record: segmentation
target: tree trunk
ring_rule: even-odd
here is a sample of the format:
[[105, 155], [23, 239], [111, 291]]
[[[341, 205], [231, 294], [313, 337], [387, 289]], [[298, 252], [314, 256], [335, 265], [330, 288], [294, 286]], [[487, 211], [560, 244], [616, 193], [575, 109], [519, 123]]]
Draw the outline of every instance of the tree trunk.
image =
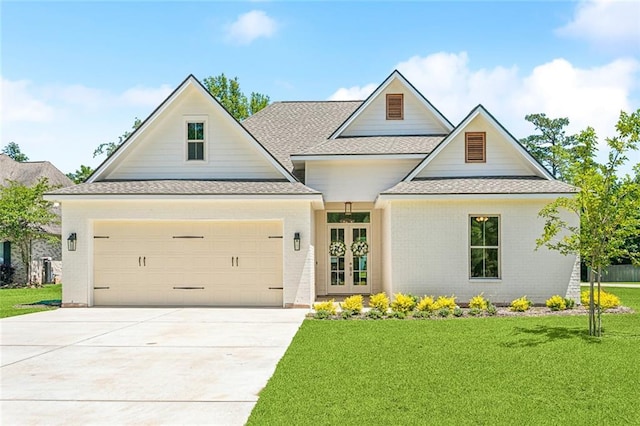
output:
[[597, 305], [598, 309], [597, 312], [597, 317], [596, 336], [601, 336], [601, 315], [602, 311], [601, 304], [601, 267], [598, 267], [598, 288]]
[[594, 337], [595, 333], [595, 317], [594, 294], [594, 287], [595, 273], [593, 268], [589, 268], [590, 272], [590, 283], [589, 306], [589, 335]]

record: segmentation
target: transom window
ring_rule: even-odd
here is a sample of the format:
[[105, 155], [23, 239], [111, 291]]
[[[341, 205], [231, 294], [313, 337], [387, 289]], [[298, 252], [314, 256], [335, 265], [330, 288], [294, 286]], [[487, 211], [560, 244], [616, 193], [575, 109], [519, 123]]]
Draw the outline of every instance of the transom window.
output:
[[465, 161], [468, 163], [486, 163], [486, 132], [465, 132]]
[[494, 216], [471, 215], [470, 218], [470, 278], [500, 278], [499, 216]]
[[386, 94], [386, 120], [403, 120], [403, 94]]
[[204, 151], [205, 137], [204, 122], [187, 122], [187, 160], [204, 160]]

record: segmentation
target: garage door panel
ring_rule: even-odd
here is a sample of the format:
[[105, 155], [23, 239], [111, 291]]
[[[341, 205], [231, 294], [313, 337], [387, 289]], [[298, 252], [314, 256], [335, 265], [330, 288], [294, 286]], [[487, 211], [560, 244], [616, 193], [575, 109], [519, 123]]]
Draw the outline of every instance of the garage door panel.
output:
[[122, 222], [95, 223], [94, 235], [109, 237], [94, 239], [94, 287], [107, 286], [108, 290], [94, 290], [94, 301], [95, 305], [181, 305], [188, 306], [215, 305], [282, 306], [282, 290], [269, 290], [269, 287], [282, 287], [282, 233], [282, 223], [275, 221], [257, 222]]

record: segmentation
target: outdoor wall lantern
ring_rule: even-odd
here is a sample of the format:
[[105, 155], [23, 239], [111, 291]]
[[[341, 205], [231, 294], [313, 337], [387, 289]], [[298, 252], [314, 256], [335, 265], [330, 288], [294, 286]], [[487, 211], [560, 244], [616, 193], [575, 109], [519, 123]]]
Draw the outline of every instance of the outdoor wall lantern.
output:
[[297, 231], [294, 235], [294, 250], [296, 251], [300, 251], [300, 241], [301, 243], [300, 233], [298, 232]]
[[76, 251], [77, 243], [77, 236], [75, 232], [70, 234], [67, 240], [68, 250], [69, 251]]
[[352, 202], [345, 202], [345, 208], [344, 212], [345, 216], [350, 216], [352, 213]]

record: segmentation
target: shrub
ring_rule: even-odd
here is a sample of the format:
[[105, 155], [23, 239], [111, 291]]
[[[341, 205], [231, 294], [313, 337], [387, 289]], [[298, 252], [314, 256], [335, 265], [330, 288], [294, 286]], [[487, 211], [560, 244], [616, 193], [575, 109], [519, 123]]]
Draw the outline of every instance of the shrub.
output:
[[382, 319], [384, 316], [384, 314], [380, 311], [377, 309], [371, 309], [366, 313], [366, 317], [372, 319]]
[[[601, 289], [600, 298], [600, 307], [604, 310], [614, 308], [620, 306], [621, 302], [619, 298], [615, 295], [607, 292]], [[589, 307], [589, 290], [581, 291], [581, 303], [585, 306]], [[594, 301], [597, 308], [598, 305], [598, 293], [596, 288], [594, 291]]]
[[546, 301], [546, 306], [552, 310], [552, 311], [556, 311], [565, 310], [566, 308], [566, 303], [564, 298], [558, 295], [554, 295]]
[[575, 306], [575, 300], [570, 298], [566, 298], [564, 299], [565, 301], [566, 309], [573, 309]]
[[433, 310], [439, 310], [443, 308], [445, 308], [449, 310], [453, 310], [458, 306], [455, 302], [455, 296], [452, 295], [451, 297], [441, 296], [438, 297], [434, 304]]
[[406, 317], [406, 313], [399, 311], [393, 311], [389, 316], [390, 318], [399, 319], [405, 319]]
[[334, 299], [332, 299], [327, 301], [314, 303], [313, 307], [316, 312], [323, 311], [325, 311], [329, 313], [329, 315], [336, 315], [336, 307], [334, 303]]
[[483, 311], [482, 309], [475, 307], [473, 307], [469, 309], [468, 314], [471, 316], [477, 316], [482, 315]]
[[459, 317], [463, 316], [463, 311], [460, 307], [456, 306], [453, 310], [453, 314], [455, 317]]
[[386, 313], [389, 307], [389, 300], [384, 292], [383, 292], [370, 296], [369, 303], [369, 307], [377, 310], [384, 314]]
[[437, 311], [437, 315], [444, 318], [444, 317], [448, 317], [450, 315], [451, 311], [449, 308], [441, 308]]
[[401, 294], [401, 293], [395, 294], [395, 300], [391, 303], [391, 307], [392, 311], [396, 312], [400, 312], [406, 315], [406, 314], [410, 312], [415, 308], [416, 304], [414, 298], [409, 295]]
[[413, 313], [413, 317], [417, 319], [422, 319], [429, 318], [431, 314], [431, 311], [423, 310], [418, 310]]
[[510, 308], [512, 311], [519, 312], [524, 312], [530, 309], [532, 302], [525, 296], [522, 297], [517, 299], [516, 299], [511, 302]]
[[425, 296], [418, 302], [417, 306], [417, 310], [421, 312], [432, 312], [434, 309], [434, 300], [432, 296]]
[[469, 303], [469, 308], [473, 309], [474, 308], [478, 309], [482, 311], [486, 310], [488, 305], [488, 301], [484, 298], [482, 293], [473, 297], [472, 297]]
[[351, 310], [347, 309], [343, 309], [341, 313], [341, 317], [344, 319], [349, 319], [355, 315], [357, 315], [357, 313]]
[[497, 310], [496, 306], [489, 302], [487, 308], [487, 314], [491, 316], [495, 316], [497, 314]]
[[347, 297], [341, 305], [343, 311], [349, 310], [347, 311], [352, 311], [352, 314], [355, 315], [361, 313], [363, 306], [363, 295], [352, 295], [354, 296]]
[[317, 319], [326, 319], [331, 317], [331, 313], [329, 311], [323, 310], [317, 310], [314, 315], [314, 318]]

